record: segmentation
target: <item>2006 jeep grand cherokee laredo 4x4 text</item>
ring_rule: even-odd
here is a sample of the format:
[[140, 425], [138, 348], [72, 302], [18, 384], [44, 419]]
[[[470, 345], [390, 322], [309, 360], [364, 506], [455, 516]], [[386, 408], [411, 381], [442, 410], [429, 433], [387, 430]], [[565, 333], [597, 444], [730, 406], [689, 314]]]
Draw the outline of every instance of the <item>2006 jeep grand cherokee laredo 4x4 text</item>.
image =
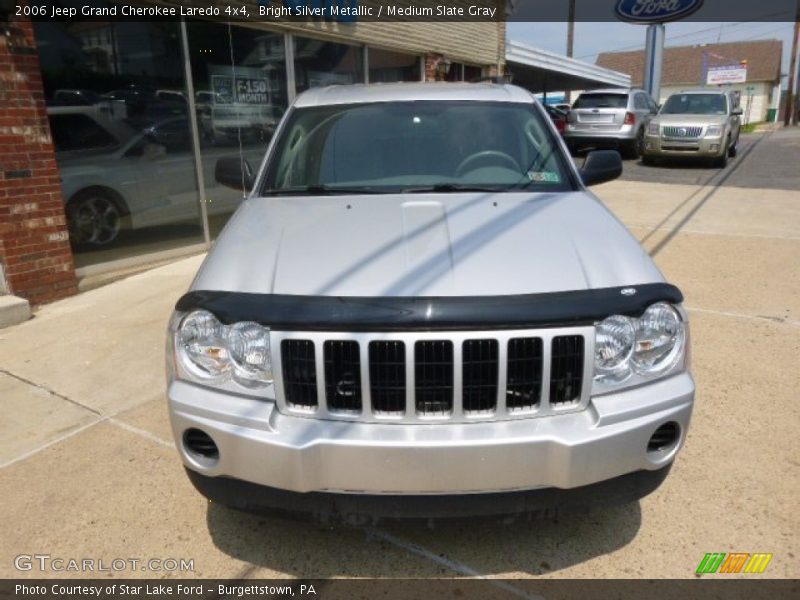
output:
[[168, 397], [172, 426], [183, 462], [194, 485], [211, 500], [246, 510], [286, 509], [348, 520], [381, 517], [447, 517], [545, 511], [637, 499], [662, 483], [687, 433], [695, 390], [688, 368], [688, 327], [680, 290], [669, 284], [627, 229], [584, 187], [618, 177], [622, 165], [617, 151], [592, 151], [578, 171], [547, 116], [531, 94], [517, 87], [489, 84], [390, 84], [317, 88], [300, 95], [281, 122], [257, 174], [240, 158], [220, 158], [215, 172], [219, 182], [250, 191], [208, 255], [189, 292], [179, 300], [168, 330]]

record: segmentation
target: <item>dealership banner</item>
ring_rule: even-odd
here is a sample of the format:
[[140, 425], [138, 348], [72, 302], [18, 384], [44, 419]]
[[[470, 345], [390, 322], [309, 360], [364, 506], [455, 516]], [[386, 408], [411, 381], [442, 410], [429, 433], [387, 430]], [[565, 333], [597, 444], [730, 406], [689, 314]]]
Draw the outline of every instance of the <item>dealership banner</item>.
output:
[[[374, 21], [389, 22], [486, 21], [558, 22], [568, 20], [569, 0], [158, 0], [115, 1], [110, 0], [10, 0], [11, 16], [30, 18], [36, 20], [150, 20], [205, 19], [252, 22], [330, 21], [345, 24]], [[664, 0], [593, 0], [576, 4], [575, 21], [616, 22], [622, 14], [630, 15], [630, 20], [645, 22], [657, 20], [659, 14], [675, 14], [688, 21], [705, 22], [734, 21], [785, 22], [795, 19], [796, 0]]]
[[24, 600], [185, 600], [294, 598], [298, 600], [349, 600], [379, 598], [385, 600], [428, 600], [432, 598], [456, 598], [460, 600], [524, 599], [533, 600], [555, 599], [562, 600], [632, 600], [672, 598], [743, 600], [769, 600], [800, 597], [800, 585], [796, 580], [724, 579], [717, 576], [705, 576], [686, 580], [653, 579], [631, 580], [536, 580], [443, 578], [439, 579], [255, 579], [249, 580], [171, 579], [12, 579], [0, 581], [0, 599]]
[[707, 85], [717, 85], [739, 83], [743, 83], [747, 81], [747, 66], [736, 65], [734, 66], [725, 66], [709, 67], [707, 74]]

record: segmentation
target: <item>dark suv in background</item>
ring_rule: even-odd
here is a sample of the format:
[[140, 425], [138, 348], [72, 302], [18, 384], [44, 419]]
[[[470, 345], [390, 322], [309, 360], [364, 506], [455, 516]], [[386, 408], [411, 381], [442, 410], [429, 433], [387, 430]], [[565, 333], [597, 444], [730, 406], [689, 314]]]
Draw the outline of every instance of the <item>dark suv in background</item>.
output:
[[643, 151], [646, 130], [648, 122], [658, 111], [658, 104], [642, 89], [600, 89], [584, 92], [578, 97], [569, 114], [564, 136], [569, 149], [574, 154], [584, 149], [597, 148], [616, 148], [626, 157], [636, 159], [640, 157]]

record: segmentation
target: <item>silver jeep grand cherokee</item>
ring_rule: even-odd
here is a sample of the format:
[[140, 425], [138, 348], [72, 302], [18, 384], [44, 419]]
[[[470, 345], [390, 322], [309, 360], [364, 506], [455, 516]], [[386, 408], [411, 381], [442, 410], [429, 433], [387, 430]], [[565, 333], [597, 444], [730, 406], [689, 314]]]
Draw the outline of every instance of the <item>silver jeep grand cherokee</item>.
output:
[[209, 253], [190, 289], [178, 302], [169, 326], [167, 394], [174, 436], [189, 477], [201, 493], [218, 503], [250, 511], [291, 510], [354, 522], [379, 517], [449, 517], [550, 511], [629, 501], [647, 495], [663, 481], [687, 433], [695, 389], [688, 367], [688, 327], [680, 290], [668, 284], [638, 242], [585, 186], [613, 179], [622, 172], [617, 151], [592, 151], [578, 171], [544, 111], [531, 94], [517, 87], [488, 84], [391, 84], [313, 89], [299, 96], [282, 120], [257, 174], [238, 156], [217, 162], [218, 181], [250, 192]]

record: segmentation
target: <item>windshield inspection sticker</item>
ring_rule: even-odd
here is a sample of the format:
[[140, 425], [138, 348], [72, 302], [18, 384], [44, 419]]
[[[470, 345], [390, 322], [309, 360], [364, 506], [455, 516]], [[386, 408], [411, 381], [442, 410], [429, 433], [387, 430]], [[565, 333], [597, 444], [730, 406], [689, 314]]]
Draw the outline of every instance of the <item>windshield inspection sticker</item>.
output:
[[557, 172], [547, 171], [529, 171], [528, 174], [529, 179], [533, 182], [542, 183], [560, 183], [561, 181], [560, 177]]

